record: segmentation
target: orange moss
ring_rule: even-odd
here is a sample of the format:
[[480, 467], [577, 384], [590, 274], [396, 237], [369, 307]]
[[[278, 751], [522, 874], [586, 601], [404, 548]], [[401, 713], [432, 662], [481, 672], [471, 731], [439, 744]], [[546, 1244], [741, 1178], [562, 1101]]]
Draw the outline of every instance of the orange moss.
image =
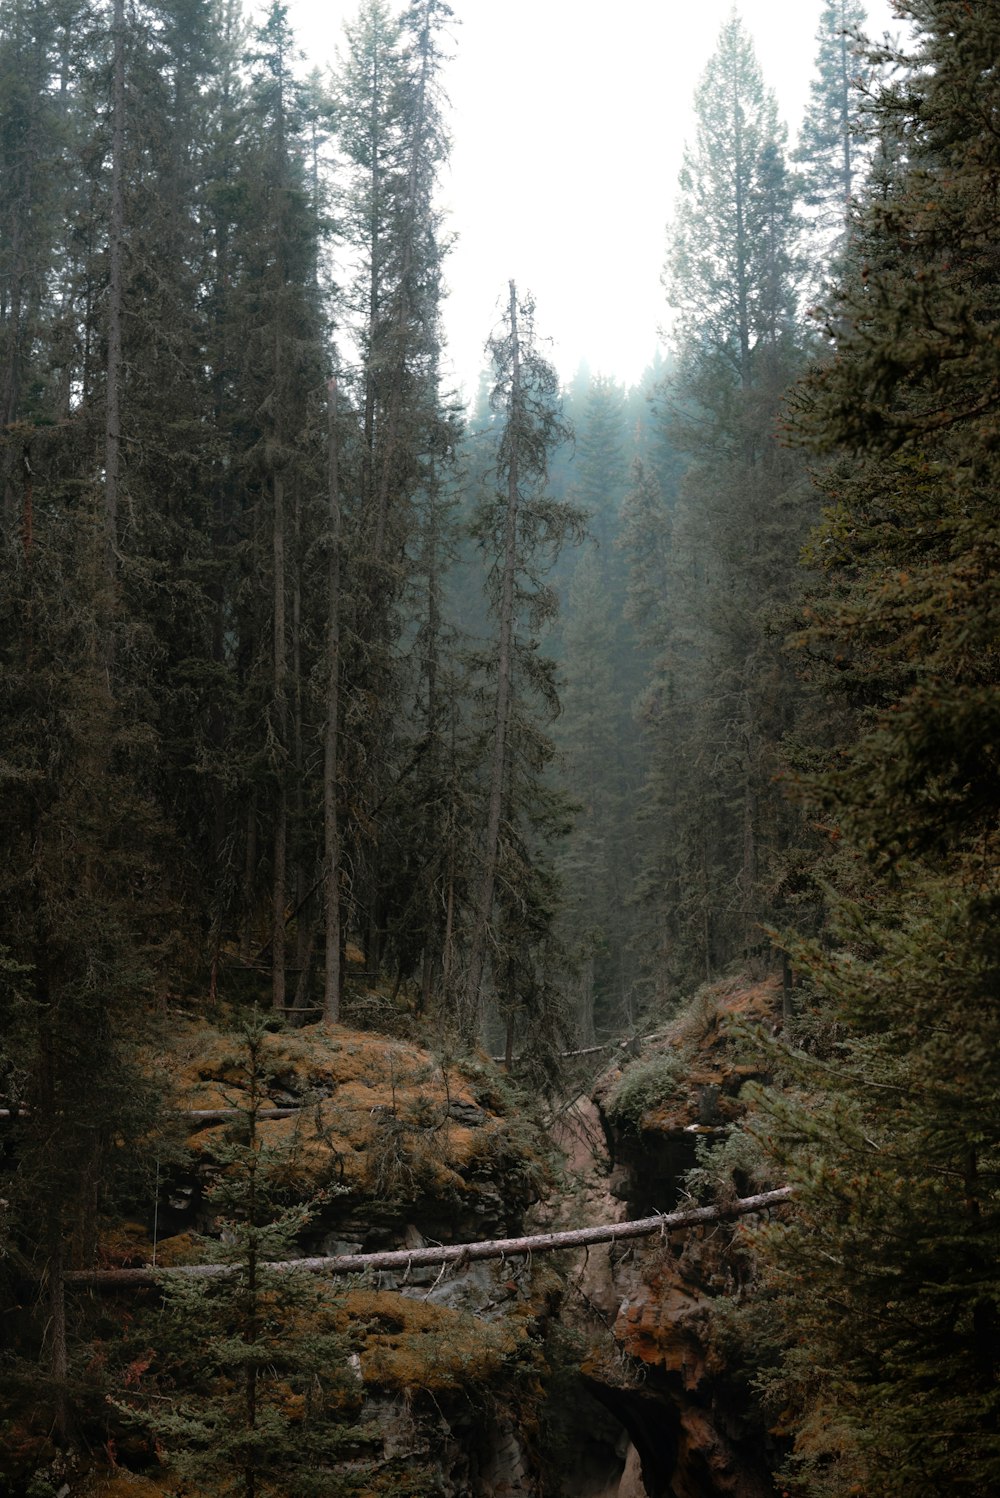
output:
[[132, 1473], [123, 1468], [117, 1468], [107, 1477], [97, 1476], [87, 1488], [87, 1498], [209, 1498], [185, 1483], [178, 1487], [177, 1482], [165, 1474], [162, 1479], [152, 1479], [142, 1475]]
[[704, 1355], [685, 1323], [702, 1299], [696, 1289], [684, 1283], [676, 1264], [672, 1264], [651, 1275], [638, 1292], [622, 1306], [615, 1324], [614, 1333], [616, 1344], [629, 1356], [640, 1363], [680, 1372], [688, 1379], [698, 1376], [704, 1367]]
[[144, 1224], [128, 1221], [102, 1231], [97, 1246], [97, 1260], [101, 1267], [112, 1268], [144, 1266], [149, 1263], [152, 1255], [152, 1244]]
[[358, 1351], [364, 1384], [384, 1390], [400, 1392], [416, 1389], [441, 1391], [485, 1384], [495, 1379], [504, 1364], [518, 1353], [525, 1340], [525, 1327], [483, 1321], [474, 1315], [392, 1292], [355, 1290], [345, 1295], [339, 1310], [340, 1328], [348, 1335]]
[[[772, 976], [753, 985], [736, 978], [703, 988], [668, 1027], [649, 1038], [641, 1057], [631, 1067], [647, 1066], [658, 1056], [678, 1058], [676, 1084], [662, 1100], [646, 1108], [637, 1122], [642, 1131], [672, 1133], [698, 1126], [701, 1108], [700, 1098], [706, 1088], [715, 1088], [715, 1123], [732, 1123], [744, 1113], [744, 1105], [738, 1097], [743, 1081], [760, 1077], [760, 1068], [734, 1061], [730, 1045], [729, 1025], [735, 1019], [772, 1024], [781, 1011], [781, 979]], [[629, 1078], [630, 1066], [607, 1073], [594, 1094], [605, 1107], [622, 1077]]]
[[204, 1251], [197, 1237], [188, 1231], [159, 1240], [156, 1250], [156, 1262], [159, 1267], [169, 1267], [202, 1262], [204, 1258]]
[[[481, 1169], [491, 1173], [512, 1151], [508, 1122], [494, 1109], [477, 1102], [468, 1078], [450, 1070], [446, 1077], [436, 1060], [416, 1045], [338, 1026], [319, 1025], [288, 1033], [278, 1032], [263, 1035], [264, 1107], [304, 1104], [293, 1117], [258, 1120], [258, 1136], [265, 1145], [287, 1151], [289, 1180], [311, 1191], [335, 1179], [355, 1192], [382, 1195], [442, 1194], [470, 1190], [467, 1175]], [[245, 1065], [238, 1038], [187, 1020], [176, 1027], [167, 1055], [156, 1058], [154, 1064], [174, 1080], [173, 1106], [180, 1110], [244, 1106], [247, 1100]], [[234, 1124], [226, 1121], [191, 1126], [188, 1145], [196, 1155], [212, 1156]], [[449, 1107], [475, 1111], [483, 1121], [478, 1126], [449, 1116]]]

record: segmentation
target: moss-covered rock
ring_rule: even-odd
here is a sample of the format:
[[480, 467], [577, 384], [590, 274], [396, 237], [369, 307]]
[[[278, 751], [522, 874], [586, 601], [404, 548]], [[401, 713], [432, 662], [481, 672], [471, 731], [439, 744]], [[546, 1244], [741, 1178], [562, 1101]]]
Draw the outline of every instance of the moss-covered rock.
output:
[[[742, 1228], [720, 1224], [709, 1230], [680, 1232], [639, 1242], [626, 1253], [604, 1259], [607, 1286], [591, 1288], [591, 1297], [611, 1312], [611, 1334], [595, 1325], [583, 1371], [588, 1386], [624, 1424], [637, 1447], [648, 1492], [671, 1492], [687, 1498], [772, 1498], [774, 1441], [757, 1416], [745, 1371], [728, 1362], [713, 1331], [713, 1306], [743, 1294], [749, 1264], [741, 1246]], [[702, 1186], [716, 1194], [740, 1195], [769, 1183], [753, 1179], [753, 1147], [740, 1127], [748, 1108], [744, 1085], [762, 1074], [744, 1059], [738, 1035], [742, 1024], [771, 1028], [781, 1020], [781, 980], [752, 982], [735, 979], [703, 989], [677, 1017], [645, 1042], [641, 1057], [604, 1075], [595, 1090], [613, 1166], [612, 1181], [631, 1218], [669, 1210]]]
[[[549, 1174], [538, 1132], [526, 1118], [523, 1100], [515, 1101], [486, 1064], [445, 1062], [411, 1042], [336, 1026], [318, 1025], [263, 1035], [263, 1109], [291, 1109], [289, 1117], [259, 1117], [256, 1131], [262, 1144], [285, 1150], [288, 1199], [307, 1197], [317, 1204], [306, 1249], [323, 1252], [330, 1237], [375, 1247], [397, 1243], [410, 1220], [441, 1241], [515, 1232], [526, 1207], [538, 1194]], [[197, 1113], [248, 1107], [247, 1080], [239, 1036], [184, 1019], [175, 1027], [165, 1051], [149, 1060], [171, 1082], [170, 1102], [177, 1120], [177, 1153], [160, 1205], [160, 1232], [171, 1239], [192, 1229], [212, 1231], [211, 1210], [204, 1195], [216, 1172], [226, 1139], [243, 1125], [240, 1118], [196, 1117]]]

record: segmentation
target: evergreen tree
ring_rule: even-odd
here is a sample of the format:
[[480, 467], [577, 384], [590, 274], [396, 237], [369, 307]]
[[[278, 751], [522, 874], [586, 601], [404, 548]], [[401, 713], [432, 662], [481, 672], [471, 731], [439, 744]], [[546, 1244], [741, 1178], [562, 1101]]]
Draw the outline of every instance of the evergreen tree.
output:
[[826, 0], [817, 37], [816, 76], [811, 80], [810, 95], [794, 155], [802, 170], [802, 194], [807, 205], [816, 212], [816, 225], [825, 251], [824, 260], [843, 246], [857, 186], [862, 181], [868, 152], [865, 137], [865, 93], [863, 89], [863, 60], [860, 34], [867, 17], [862, 0]]
[[440, 112], [441, 36], [451, 10], [439, 0], [417, 0], [395, 19], [382, 0], [366, 0], [355, 23], [347, 29], [348, 49], [338, 95], [339, 138], [346, 171], [343, 213], [353, 275], [347, 292], [351, 335], [361, 358], [354, 385], [359, 426], [357, 441], [342, 470], [356, 498], [344, 512], [352, 587], [347, 603], [344, 667], [351, 756], [342, 769], [353, 790], [344, 829], [345, 846], [354, 870], [355, 912], [371, 967], [381, 966], [390, 929], [399, 927], [397, 870], [412, 854], [394, 841], [404, 822], [395, 816], [410, 793], [404, 777], [410, 749], [399, 730], [405, 719], [406, 636], [405, 597], [418, 535], [422, 498], [439, 480], [455, 435], [438, 391], [441, 248], [434, 186], [448, 147]]
[[[656, 727], [669, 692], [671, 622], [673, 617], [671, 573], [673, 510], [652, 467], [639, 456], [632, 461], [629, 486], [623, 502], [620, 533], [617, 543], [627, 567], [627, 585], [623, 611], [633, 630], [637, 656], [644, 669], [644, 683], [630, 706], [646, 756], [656, 759]], [[635, 876], [629, 897], [635, 908], [633, 937], [636, 965], [644, 997], [661, 989], [671, 965], [664, 919], [663, 891], [677, 887], [673, 851], [661, 834], [662, 803], [637, 796], [630, 833], [634, 841]], [[650, 765], [643, 759], [643, 784], [652, 783]]]
[[774, 348], [788, 332], [793, 306], [791, 275], [794, 231], [792, 192], [783, 167], [784, 137], [773, 92], [765, 87], [751, 41], [735, 14], [722, 28], [718, 46], [695, 93], [696, 142], [686, 147], [679, 180], [680, 194], [668, 253], [665, 284], [678, 320], [679, 376], [686, 398], [707, 419], [727, 418], [734, 406], [721, 400], [725, 390], [746, 392], [759, 382]]
[[[156, 1351], [149, 1351], [150, 1328], [143, 1319], [131, 1332], [130, 1350], [143, 1359], [145, 1392], [118, 1395], [118, 1405], [155, 1436], [163, 1458], [177, 1476], [241, 1498], [266, 1498], [290, 1491], [325, 1498], [357, 1489], [365, 1472], [358, 1458], [365, 1432], [344, 1427], [358, 1402], [358, 1390], [347, 1363], [348, 1345], [336, 1328], [336, 1301], [313, 1276], [274, 1272], [268, 1263], [288, 1261], [309, 1218], [309, 1204], [288, 1200], [287, 1180], [294, 1167], [294, 1150], [269, 1144], [259, 1114], [266, 1097], [261, 1025], [253, 1021], [245, 1028], [243, 1065], [234, 1072], [240, 1115], [226, 1142], [213, 1146], [220, 1171], [211, 1197], [218, 1237], [200, 1239], [198, 1253], [232, 1272], [215, 1280], [173, 1280], [165, 1291], [165, 1306], [157, 1311]], [[353, 1456], [352, 1471], [345, 1472], [344, 1456]]]
[[641, 765], [631, 729], [632, 702], [642, 685], [641, 661], [625, 607], [625, 559], [617, 545], [626, 477], [623, 394], [611, 381], [599, 376], [590, 383], [579, 422], [574, 454], [568, 468], [570, 498], [588, 518], [588, 528], [594, 539], [578, 557], [562, 609], [562, 709], [555, 736], [561, 755], [561, 774], [569, 796], [579, 802], [579, 811], [559, 867], [566, 885], [566, 940], [583, 954], [585, 978], [581, 1017], [585, 1035], [591, 1038], [594, 1023], [617, 1032], [632, 1018], [633, 959], [629, 923], [623, 916], [634, 875], [634, 839], [627, 812], [641, 782]]
[[616, 1034], [633, 1019], [632, 961], [626, 912], [633, 876], [630, 855], [634, 840], [627, 813], [631, 786], [626, 776], [628, 727], [624, 697], [616, 673], [617, 658], [610, 648], [619, 632], [613, 598], [603, 584], [601, 564], [594, 549], [586, 549], [577, 565], [570, 588], [565, 631], [565, 663], [557, 737], [562, 781], [577, 805], [573, 826], [558, 864], [565, 891], [566, 909], [564, 924], [568, 946], [579, 952], [583, 973], [580, 1003], [581, 1036], [586, 1044], [594, 1039], [595, 1028]]
[[72, 24], [74, 7], [41, 6], [20, 0], [6, 9], [0, 24], [0, 215], [5, 226], [0, 257], [0, 433], [2, 437], [3, 516], [5, 528], [31, 527], [30, 487], [24, 483], [31, 470], [29, 427], [22, 428], [20, 441], [15, 440], [15, 424], [45, 412], [49, 371], [40, 357], [54, 313], [52, 290], [60, 235], [59, 216], [67, 201], [72, 129], [58, 85], [60, 50], [65, 27]]
[[775, 429], [782, 391], [797, 364], [793, 278], [796, 223], [773, 95], [764, 86], [751, 43], [735, 15], [722, 29], [719, 47], [696, 94], [697, 132], [681, 170], [681, 193], [665, 277], [677, 313], [678, 367], [671, 384], [673, 441], [689, 460], [672, 529], [670, 612], [657, 694], [649, 703], [655, 748], [649, 789], [668, 848], [658, 867], [672, 867], [663, 916], [677, 976], [711, 975], [735, 956], [760, 947], [773, 863], [784, 841], [783, 814], [773, 788], [775, 751], [787, 724], [790, 680], [769, 629], [769, 610], [786, 595], [806, 517], [797, 465], [778, 444]]
[[1000, 1036], [997, 1031], [997, 705], [995, 571], [997, 261], [994, 232], [998, 159], [995, 132], [1000, 16], [944, 0], [914, 0], [900, 9], [914, 24], [914, 40], [877, 104], [888, 138], [906, 140], [906, 156], [890, 178], [876, 176], [860, 213], [861, 262], [828, 308], [833, 355], [815, 368], [800, 402], [803, 431], [815, 448], [838, 456], [826, 482], [830, 508], [815, 549], [825, 568], [803, 629], [810, 667], [831, 694], [846, 695], [856, 727], [810, 781], [813, 803], [841, 852], [832, 930], [825, 944], [796, 951], [817, 997], [815, 1035], [786, 1059], [794, 1086], [770, 1101], [763, 1133], [782, 1170], [799, 1184], [797, 1213], [768, 1243], [769, 1268], [789, 1341], [779, 1390], [797, 1409], [797, 1489], [817, 1495], [855, 1486], [875, 1498], [919, 1498], [944, 1492], [985, 1497], [1000, 1481], [997, 1405]]
[[496, 376], [491, 404], [503, 422], [497, 434], [495, 489], [482, 503], [477, 529], [490, 558], [488, 592], [495, 619], [495, 643], [488, 662], [489, 762], [477, 892], [473, 904], [461, 1026], [469, 1036], [479, 1029], [484, 978], [489, 963], [496, 1002], [506, 1024], [509, 1059], [518, 1016], [535, 1031], [537, 1058], [553, 1051], [551, 978], [543, 961], [556, 910], [553, 874], [537, 855], [559, 825], [559, 811], [542, 785], [542, 773], [554, 751], [538, 713], [553, 717], [558, 707], [550, 662], [539, 655], [535, 632], [553, 610], [555, 598], [544, 577], [564, 540], [579, 523], [579, 516], [567, 504], [553, 502], [545, 492], [547, 456], [559, 431], [556, 374], [536, 350], [533, 328], [533, 305], [520, 303], [512, 281], [504, 326], [490, 342]]
[[[106, 662], [105, 561], [98, 497], [63, 481], [47, 465], [30, 552], [4, 569], [0, 604], [4, 641], [0, 664], [4, 707], [0, 762], [5, 834], [0, 941], [13, 965], [2, 973], [3, 1027], [12, 1052], [17, 1093], [28, 1112], [5, 1142], [17, 1167], [7, 1179], [15, 1265], [37, 1276], [45, 1301], [37, 1305], [39, 1345], [50, 1379], [48, 1391], [58, 1439], [71, 1439], [81, 1383], [73, 1355], [73, 1323], [63, 1295], [63, 1268], [94, 1263], [101, 1226], [119, 1205], [142, 1160], [142, 1141], [155, 1110], [135, 1058], [145, 1030], [153, 964], [164, 960], [172, 911], [149, 850], [164, 841], [164, 827], [147, 792], [148, 738], [131, 723], [109, 691]], [[15, 1292], [30, 1301], [38, 1289], [21, 1286]]]

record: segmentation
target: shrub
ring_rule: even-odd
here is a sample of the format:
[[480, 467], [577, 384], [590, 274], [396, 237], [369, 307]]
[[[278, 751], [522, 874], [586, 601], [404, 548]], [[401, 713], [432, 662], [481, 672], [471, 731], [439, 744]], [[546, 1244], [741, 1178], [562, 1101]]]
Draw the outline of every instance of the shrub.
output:
[[632, 1063], [624, 1072], [611, 1093], [606, 1106], [607, 1115], [614, 1123], [638, 1128], [644, 1115], [676, 1096], [682, 1090], [685, 1065], [684, 1057], [674, 1051], [661, 1051]]

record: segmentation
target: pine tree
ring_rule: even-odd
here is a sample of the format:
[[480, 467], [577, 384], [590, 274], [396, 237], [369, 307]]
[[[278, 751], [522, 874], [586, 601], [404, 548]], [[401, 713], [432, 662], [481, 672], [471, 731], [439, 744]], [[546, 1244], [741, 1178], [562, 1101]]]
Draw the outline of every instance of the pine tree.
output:
[[[233, 439], [244, 499], [237, 515], [239, 574], [233, 586], [240, 606], [237, 666], [241, 678], [242, 748], [247, 757], [246, 920], [251, 924], [263, 892], [257, 885], [258, 837], [263, 830], [270, 844], [270, 876], [268, 937], [274, 1008], [286, 1008], [287, 928], [304, 888], [314, 885], [320, 852], [313, 828], [306, 825], [296, 769], [304, 740], [305, 680], [310, 671], [317, 621], [303, 612], [302, 601], [317, 594], [303, 586], [303, 569], [326, 508], [319, 498], [323, 491], [326, 447], [322, 400], [322, 324], [316, 280], [317, 218], [309, 193], [300, 92], [292, 71], [296, 45], [283, 6], [273, 5], [257, 35], [245, 133], [234, 183], [239, 213], [228, 239], [234, 285], [229, 307], [231, 352], [238, 359]], [[257, 606], [259, 577], [266, 578], [271, 601], [265, 617]], [[302, 965], [307, 941], [297, 953]]]
[[61, 31], [66, 22], [66, 9], [19, 2], [6, 8], [0, 28], [0, 212], [5, 228], [0, 256], [0, 422], [2, 474], [2, 512], [6, 529], [25, 527], [29, 545], [31, 524], [30, 487], [25, 482], [31, 471], [29, 427], [17, 439], [15, 424], [45, 414], [49, 370], [37, 356], [46, 343], [53, 312], [52, 286], [60, 235], [58, 218], [68, 195], [67, 169], [71, 131], [54, 78], [58, 71]]
[[595, 550], [587, 549], [577, 564], [570, 587], [564, 636], [565, 658], [560, 717], [557, 727], [561, 777], [577, 807], [573, 827], [557, 865], [565, 888], [567, 944], [579, 952], [583, 968], [580, 1009], [581, 1035], [585, 1044], [595, 1039], [595, 1028], [617, 1034], [632, 1018], [632, 959], [626, 910], [633, 880], [630, 853], [634, 841], [626, 810], [629, 790], [625, 772], [626, 704], [616, 677], [616, 657], [611, 648], [619, 631], [613, 600], [603, 582], [601, 565]]
[[590, 382], [577, 425], [574, 452], [566, 467], [569, 499], [586, 515], [592, 540], [582, 552], [566, 553], [576, 562], [562, 603], [559, 654], [564, 683], [555, 737], [560, 753], [560, 780], [581, 806], [559, 866], [566, 888], [565, 928], [568, 945], [581, 949], [586, 977], [581, 1020], [589, 1039], [595, 1022], [618, 1033], [632, 1012], [633, 962], [630, 925], [624, 916], [634, 875], [634, 837], [627, 811], [643, 778], [631, 721], [632, 704], [642, 687], [642, 661], [625, 608], [626, 561], [617, 544], [627, 477], [623, 394], [612, 381], [599, 376]]
[[167, 931], [176, 913], [166, 868], [172, 833], [159, 796], [159, 744], [148, 685], [155, 672], [155, 624], [139, 603], [148, 600], [153, 503], [141, 458], [149, 438], [146, 374], [154, 357], [149, 325], [138, 312], [150, 269], [145, 234], [127, 235], [149, 166], [147, 134], [157, 101], [140, 100], [152, 52], [150, 14], [114, 5], [95, 12], [77, 38], [72, 6], [55, 10], [54, 29], [36, 37], [60, 120], [63, 146], [54, 175], [67, 207], [65, 231], [41, 210], [35, 218], [36, 252], [47, 283], [45, 315], [35, 306], [29, 459], [23, 466], [22, 534], [6, 533], [2, 599], [4, 649], [0, 670], [6, 707], [2, 761], [10, 864], [5, 875], [3, 941], [24, 978], [12, 994], [19, 1066], [30, 1110], [17, 1146], [33, 1190], [17, 1203], [19, 1251], [37, 1266], [48, 1294], [49, 1357], [58, 1434], [70, 1438], [76, 1388], [61, 1271], [69, 1261], [93, 1263], [102, 1221], [138, 1160], [131, 1142], [146, 1135], [152, 1111], [134, 1056], [145, 1026], [153, 964], [166, 962]]
[[787, 329], [793, 305], [791, 279], [794, 226], [791, 187], [783, 173], [783, 136], [773, 92], [765, 87], [753, 45], [735, 14], [722, 28], [718, 46], [695, 93], [696, 135], [694, 144], [686, 147], [679, 182], [681, 192], [669, 246], [665, 283], [678, 319], [681, 377], [688, 401], [698, 402], [708, 415], [727, 415], [720, 403], [720, 384], [746, 392], [759, 380], [773, 345]]
[[72, 1438], [79, 1376], [72, 1355], [72, 1315], [63, 1298], [62, 1269], [94, 1261], [101, 1227], [141, 1165], [144, 1138], [156, 1109], [135, 1057], [145, 1029], [153, 963], [163, 958], [172, 910], [149, 850], [164, 841], [164, 826], [147, 791], [148, 737], [127, 717], [109, 691], [106, 661], [106, 555], [99, 497], [63, 480], [54, 462], [37, 488], [40, 507], [29, 553], [4, 571], [0, 605], [4, 639], [0, 671], [5, 708], [0, 758], [6, 840], [0, 940], [15, 967], [3, 973], [4, 1026], [26, 1115], [10, 1142], [18, 1165], [8, 1190], [17, 1265], [30, 1267], [46, 1290], [39, 1307], [57, 1438]]

